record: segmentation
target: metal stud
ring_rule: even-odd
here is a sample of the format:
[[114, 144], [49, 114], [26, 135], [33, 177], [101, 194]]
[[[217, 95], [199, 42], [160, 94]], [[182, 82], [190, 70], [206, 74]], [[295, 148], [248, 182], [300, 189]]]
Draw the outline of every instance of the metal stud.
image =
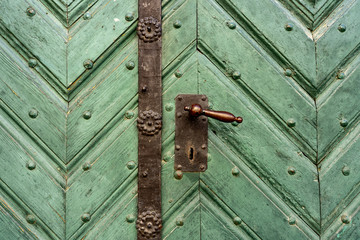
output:
[[87, 20], [91, 19], [92, 15], [88, 12], [86, 12], [83, 16], [84, 21], [85, 20]]
[[87, 120], [90, 119], [92, 115], [90, 111], [85, 111], [83, 114], [83, 118]]
[[184, 221], [182, 217], [178, 217], [176, 220], [176, 225], [179, 226], [183, 226], [184, 225]]
[[32, 17], [36, 14], [36, 10], [31, 7], [28, 7], [26, 11], [27, 15], [31, 17]]
[[32, 68], [36, 67], [37, 65], [38, 64], [36, 59], [32, 58], [30, 58], [28, 62], [28, 66]]
[[206, 165], [204, 164], [200, 164], [199, 168], [202, 172], [203, 171], [206, 169]]
[[178, 78], [182, 77], [183, 73], [179, 70], [178, 69], [175, 73], [175, 76]]
[[289, 167], [288, 169], [288, 173], [291, 175], [295, 175], [296, 173], [296, 171], [294, 167]]
[[177, 115], [178, 118], [181, 118], [182, 114], [183, 113], [178, 112]]
[[207, 155], [208, 162], [211, 162], [212, 158], [212, 156], [209, 152]]
[[126, 111], [125, 116], [127, 119], [132, 119], [134, 116], [134, 112], [129, 110], [130, 111]]
[[127, 164], [127, 168], [130, 170], [134, 169], [136, 167], [136, 163], [133, 161], [129, 161]]
[[29, 161], [26, 165], [26, 167], [30, 170], [34, 170], [36, 167], [36, 163], [32, 161]]
[[233, 21], [228, 21], [227, 24], [228, 28], [231, 29], [235, 29], [236, 27], [236, 23]]
[[348, 166], [344, 166], [342, 169], [342, 173], [344, 176], [348, 176], [350, 173], [350, 168]]
[[141, 91], [144, 93], [147, 91], [147, 86], [146, 85], [142, 87]]
[[134, 14], [132, 13], [127, 13], [125, 16], [125, 20], [128, 21], [133, 21], [134, 19]]
[[180, 150], [181, 146], [180, 148], [180, 145], [176, 145], [175, 148], [177, 151]]
[[242, 221], [240, 217], [237, 216], [233, 218], [233, 223], [236, 225], [240, 225]]
[[29, 113], [28, 113], [31, 119], [32, 117], [33, 119], [37, 117], [38, 115], [38, 111], [36, 109], [32, 108], [33, 109], [30, 109]]
[[344, 79], [345, 77], [345, 73], [344, 72], [340, 72], [337, 74], [337, 78], [340, 79]]
[[292, 31], [293, 29], [293, 24], [289, 23], [290, 24], [286, 24], [284, 28], [285, 28], [286, 31]]
[[87, 61], [86, 59], [83, 63], [83, 66], [87, 69], [91, 69], [93, 66], [93, 61], [89, 59]]
[[346, 30], [346, 26], [343, 24], [339, 24], [338, 29], [340, 32], [345, 32]]
[[148, 172], [146, 171], [145, 170], [142, 174], [142, 177], [145, 178], [148, 176]]
[[346, 119], [341, 119], [340, 121], [340, 125], [341, 127], [345, 127], [348, 126], [348, 120]]
[[36, 221], [35, 217], [33, 216], [35, 215], [29, 214], [26, 216], [26, 221], [30, 224], [34, 224]]
[[176, 27], [177, 29], [181, 27], [182, 25], [181, 21], [177, 20], [176, 20], [173, 25], [175, 29]]
[[132, 61], [130, 61], [126, 63], [126, 68], [130, 70], [134, 69], [135, 67], [135, 63]]
[[290, 69], [286, 69], [284, 73], [286, 77], [287, 76], [289, 77], [292, 76], [292, 70]]
[[81, 219], [84, 223], [90, 221], [91, 217], [89, 213], [84, 213], [83, 215], [82, 213]]
[[163, 159], [165, 162], [169, 162], [172, 157], [171, 153], [167, 152], [164, 156]]
[[206, 149], [207, 145], [206, 147], [206, 144], [202, 144], [201, 148], [204, 149]]
[[289, 119], [288, 119], [286, 123], [288, 126], [288, 127], [293, 128], [291, 127], [295, 127], [296, 123], [297, 122], [293, 119], [291, 118]]
[[178, 164], [180, 165], [177, 165], [176, 169], [179, 170], [183, 169], [182, 168], [182, 165]]
[[232, 170], [232, 175], [235, 176], [239, 176], [240, 172], [238, 168], [236, 167], [235, 166]]
[[169, 112], [173, 110], [174, 107], [173, 104], [169, 103], [165, 105], [165, 110]]
[[288, 221], [290, 225], [295, 225], [296, 223], [296, 219], [294, 217], [290, 217]]
[[241, 75], [240, 72], [236, 71], [235, 70], [232, 74], [232, 78], [235, 80], [236, 80], [240, 79]]
[[126, 216], [126, 221], [130, 223], [133, 223], [135, 220], [136, 219], [134, 215], [132, 214], [130, 214]]
[[82, 169], [85, 171], [91, 170], [90, 169], [92, 165], [88, 162], [87, 162], [83, 164]]
[[349, 224], [351, 220], [349, 217], [350, 216], [344, 215], [341, 216], [341, 221], [345, 224]]
[[182, 179], [183, 175], [182, 171], [180, 170], [176, 170], [174, 173], [174, 175], [175, 179], [179, 180]]

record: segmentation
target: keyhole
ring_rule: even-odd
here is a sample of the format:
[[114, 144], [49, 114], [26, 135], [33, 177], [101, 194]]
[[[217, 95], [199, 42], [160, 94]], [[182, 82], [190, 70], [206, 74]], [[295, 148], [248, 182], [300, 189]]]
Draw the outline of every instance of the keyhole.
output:
[[194, 156], [194, 151], [193, 147], [190, 147], [189, 156], [189, 160], [193, 160]]

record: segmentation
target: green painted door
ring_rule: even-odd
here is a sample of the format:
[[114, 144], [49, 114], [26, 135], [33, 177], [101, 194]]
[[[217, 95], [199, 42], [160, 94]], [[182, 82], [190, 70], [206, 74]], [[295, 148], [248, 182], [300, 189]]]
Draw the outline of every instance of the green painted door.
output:
[[[337, 239], [360, 240], [360, 53], [360, 0], [163, 0], [163, 137], [162, 186], [163, 239]], [[135, 31], [137, 23], [137, 0], [0, 0], [0, 105], [0, 239], [130, 239], [136, 239], [137, 193], [137, 37]], [[181, 179], [174, 178], [174, 97], [181, 93], [207, 94], [212, 109], [229, 111], [244, 118], [244, 122], [238, 125], [209, 120], [209, 164], [206, 173], [184, 173]]]

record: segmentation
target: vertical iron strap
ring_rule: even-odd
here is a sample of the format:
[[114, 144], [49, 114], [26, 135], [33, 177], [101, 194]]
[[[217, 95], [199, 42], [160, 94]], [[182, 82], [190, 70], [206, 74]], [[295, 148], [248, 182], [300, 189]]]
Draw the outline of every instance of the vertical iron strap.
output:
[[138, 83], [139, 89], [138, 112], [139, 112], [138, 123], [138, 217], [136, 226], [138, 231], [138, 239], [161, 239], [161, 230], [162, 226], [161, 213], [161, 138], [162, 116], [162, 94], [161, 71], [161, 0], [139, 0], [138, 5], [139, 20], [137, 29], [138, 39], [138, 70], [139, 76]]

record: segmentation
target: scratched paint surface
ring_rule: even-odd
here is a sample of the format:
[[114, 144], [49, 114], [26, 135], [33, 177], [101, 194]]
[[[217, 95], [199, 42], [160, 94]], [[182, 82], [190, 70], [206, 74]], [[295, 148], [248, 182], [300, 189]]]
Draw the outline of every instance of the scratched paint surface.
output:
[[[360, 239], [360, 163], [359, 118], [360, 64], [359, 45], [360, 33], [360, 0], [329, 1], [295, 0], [164, 0], [163, 5], [163, 138], [162, 185], [163, 239]], [[137, 1], [56, 0], [2, 0], [0, 4], [0, 106], [0, 239], [136, 239], [137, 193], [137, 37], [135, 31], [137, 23]], [[184, 173], [180, 180], [174, 177], [174, 96], [192, 93], [207, 94], [211, 109], [229, 111], [244, 118], [244, 123], [236, 125], [209, 120], [208, 170], [204, 173]]]

